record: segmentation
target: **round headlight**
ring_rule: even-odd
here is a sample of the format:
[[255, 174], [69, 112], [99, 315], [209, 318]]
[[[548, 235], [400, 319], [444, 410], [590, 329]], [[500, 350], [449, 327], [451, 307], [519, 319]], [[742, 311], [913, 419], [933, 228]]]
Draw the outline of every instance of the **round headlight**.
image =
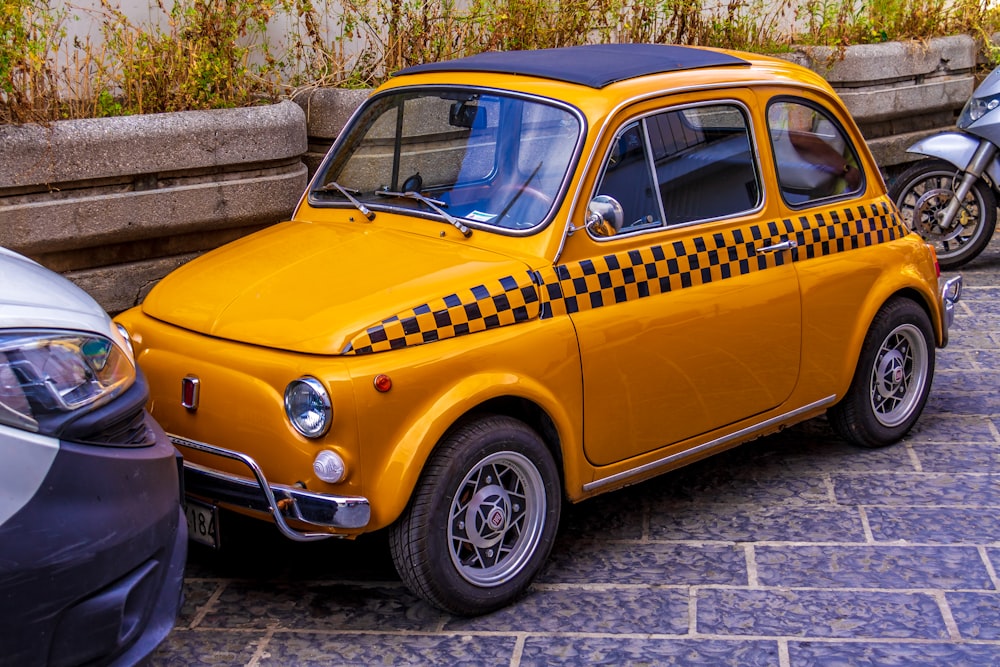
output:
[[293, 427], [304, 436], [310, 438], [319, 438], [328, 431], [332, 418], [332, 411], [330, 398], [323, 384], [317, 379], [310, 377], [303, 377], [289, 383], [284, 394], [284, 402], [286, 413]]

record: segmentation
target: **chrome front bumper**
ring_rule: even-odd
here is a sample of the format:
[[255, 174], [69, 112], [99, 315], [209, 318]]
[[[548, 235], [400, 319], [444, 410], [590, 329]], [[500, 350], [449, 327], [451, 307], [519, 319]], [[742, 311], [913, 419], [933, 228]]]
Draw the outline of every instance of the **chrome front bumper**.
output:
[[944, 317], [943, 326], [943, 338], [941, 347], [945, 347], [948, 342], [948, 333], [955, 316], [955, 306], [961, 298], [963, 283], [963, 279], [961, 275], [957, 275], [948, 279], [940, 285], [939, 293]]
[[186, 493], [218, 503], [271, 514], [280, 532], [294, 541], [312, 541], [338, 536], [334, 533], [303, 531], [292, 528], [287, 521], [292, 520], [320, 528], [359, 529], [367, 525], [370, 519], [369, 501], [363, 497], [330, 495], [312, 492], [300, 488], [269, 483], [255, 460], [242, 453], [169, 434], [170, 441], [183, 452], [186, 448], [242, 462], [252, 474], [252, 480], [205, 467], [185, 460], [184, 465], [184, 481]]

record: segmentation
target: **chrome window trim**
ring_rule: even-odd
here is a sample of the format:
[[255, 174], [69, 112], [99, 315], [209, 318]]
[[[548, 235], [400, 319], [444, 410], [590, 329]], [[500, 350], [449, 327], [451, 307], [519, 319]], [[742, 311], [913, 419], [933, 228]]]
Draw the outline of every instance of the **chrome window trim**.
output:
[[[764, 186], [760, 152], [756, 139], [753, 117], [747, 104], [735, 98], [720, 98], [665, 106], [630, 118], [618, 126], [612, 136], [616, 137], [623, 129], [634, 123], [640, 123], [643, 128], [644, 147], [646, 154], [647, 164], [650, 168], [652, 181], [656, 186], [656, 197], [664, 223], [659, 226], [642, 227], [633, 231], [627, 231], [607, 237], [598, 237], [588, 231], [588, 236], [599, 243], [607, 243], [617, 239], [630, 238], [640, 235], [687, 228], [723, 220], [743, 218], [757, 214], [763, 210], [766, 202], [766, 190]], [[745, 121], [750, 148], [753, 154], [752, 164], [760, 193], [759, 201], [755, 207], [745, 210], [720, 216], [702, 218], [681, 223], [671, 224], [667, 220], [654, 162], [647, 124], [647, 119], [661, 114], [696, 108], [729, 105], [738, 108]], [[600, 161], [602, 176], [604, 167], [608, 160], [614, 141], [611, 141]], [[601, 182], [596, 179], [590, 194], [591, 200]]]
[[[537, 94], [490, 86], [449, 84], [415, 84], [411, 86], [394, 87], [368, 98], [352, 115], [332, 146], [318, 166], [301, 199], [318, 210], [334, 208], [355, 211], [351, 202], [317, 202], [311, 194], [327, 170], [332, 158], [341, 147], [347, 136], [347, 131], [356, 121], [365, 108], [378, 99], [403, 92], [466, 91], [478, 91], [483, 93], [535, 102], [567, 111], [579, 124], [577, 141], [567, 164], [567, 168], [548, 215], [534, 227], [522, 230], [502, 228], [462, 218], [461, 222], [472, 229], [502, 236], [517, 237], [532, 236], [548, 228], [556, 218], [556, 214], [569, 193], [569, 185], [578, 171], [578, 166], [589, 128], [587, 117], [579, 108], [562, 100]], [[432, 212], [394, 205], [388, 201], [384, 203], [364, 201], [366, 205], [372, 210], [442, 222], [442, 217]]]
[[[787, 88], [798, 91], [808, 90], [823, 97], [829, 93], [822, 87], [807, 83], [799, 82], [753, 79], [744, 81], [729, 81], [710, 84], [702, 84], [657, 90], [637, 95], [624, 100], [611, 109], [604, 117], [604, 123], [597, 131], [594, 143], [599, 143], [609, 130], [611, 119], [627, 107], [653, 99], [704, 91], [732, 90], [737, 88], [749, 90], [754, 93], [754, 87]], [[560, 242], [552, 262], [557, 264], [564, 251], [567, 240], [579, 226], [573, 221], [583, 222], [589, 201], [581, 199], [584, 179], [579, 179], [576, 193], [573, 194], [573, 201]], [[583, 173], [590, 173], [593, 163], [597, 158], [596, 153], [592, 151], [582, 168]], [[766, 206], [768, 193], [764, 189], [761, 206]], [[750, 127], [755, 147], [757, 144], [755, 127]]]

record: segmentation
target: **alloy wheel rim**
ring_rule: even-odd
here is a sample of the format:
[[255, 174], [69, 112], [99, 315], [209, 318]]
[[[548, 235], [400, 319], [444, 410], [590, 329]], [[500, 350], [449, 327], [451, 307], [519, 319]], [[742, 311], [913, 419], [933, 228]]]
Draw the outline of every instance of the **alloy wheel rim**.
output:
[[536, 467], [526, 456], [513, 452], [500, 452], [486, 457], [474, 466], [461, 482], [450, 506], [448, 533], [449, 551], [452, 562], [461, 577], [471, 584], [487, 587], [505, 583], [522, 571], [536, 550], [544, 527], [546, 504], [543, 480]]
[[884, 339], [876, 356], [871, 375], [869, 396], [873, 415], [885, 427], [897, 427], [912, 415], [923, 392], [928, 373], [928, 354], [927, 345], [920, 329], [911, 324], [905, 324], [897, 327]]

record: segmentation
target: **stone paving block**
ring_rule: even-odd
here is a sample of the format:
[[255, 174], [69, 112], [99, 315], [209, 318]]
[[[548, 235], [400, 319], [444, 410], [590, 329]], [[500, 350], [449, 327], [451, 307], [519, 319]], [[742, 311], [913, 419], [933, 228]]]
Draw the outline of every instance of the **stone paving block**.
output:
[[625, 588], [619, 587], [561, 587], [537, 585], [515, 605], [484, 616], [472, 618], [450, 618], [442, 623], [442, 631], [458, 633], [477, 632], [585, 633], [618, 634], [685, 634], [689, 627], [689, 597], [686, 589], [650, 586]]
[[697, 633], [725, 635], [863, 638], [897, 638], [946, 639], [949, 635], [940, 609], [932, 596], [922, 593], [860, 591], [854, 590], [785, 590], [701, 589], [697, 596]]
[[1000, 506], [988, 507], [976, 506], [972, 507], [884, 507], [866, 508], [865, 511], [872, 534], [876, 541], [902, 541], [929, 544], [982, 545], [1000, 541], [1000, 523], [994, 519], [1000, 512]]
[[753, 641], [737, 642], [721, 640], [663, 639], [643, 639], [542, 637], [526, 639], [519, 664], [523, 667], [544, 667], [550, 665], [605, 665], [617, 667], [621, 665], [672, 665], [716, 667], [726, 666], [739, 667], [778, 665], [778, 647], [775, 641]]
[[977, 321], [974, 310], [978, 305], [972, 305], [968, 314], [961, 313], [958, 317], [965, 319], [961, 324], [955, 324], [949, 332], [949, 345], [941, 351], [942, 355], [954, 350], [972, 350], [989, 349], [993, 347], [994, 326], [987, 322]]
[[[642, 519], [645, 503], [643, 491], [648, 486], [645, 484], [625, 489], [618, 493], [609, 494], [590, 499], [581, 504], [564, 507], [561, 519], [558, 542], [565, 536], [570, 535], [578, 539], [626, 540], [642, 538], [644, 532]], [[594, 517], [599, 517], [599, 521], [595, 521]]]
[[[995, 347], [991, 349], [979, 349], [970, 351], [971, 358], [976, 365], [977, 370], [982, 370], [990, 372], [994, 377], [1000, 374], [994, 369], [1000, 369], [1000, 348]], [[998, 383], [994, 380], [994, 387]], [[986, 379], [990, 376], [983, 376]]]
[[330, 667], [340, 665], [438, 665], [478, 667], [485, 665], [509, 665], [516, 643], [516, 638], [511, 636], [393, 635], [389, 637], [378, 634], [326, 634], [282, 631], [274, 634], [267, 643], [264, 655], [257, 664], [261, 667]]
[[974, 415], [979, 414], [1000, 414], [1000, 396], [994, 387], [988, 389], [972, 390], [967, 391], [943, 390], [932, 392], [925, 409], [944, 413]]
[[701, 502], [710, 501], [716, 504], [747, 504], [766, 507], [784, 504], [802, 505], [830, 501], [829, 489], [821, 476], [798, 476], [785, 471], [775, 470], [753, 474], [736, 468], [719, 466], [714, 468], [699, 468], [700, 474], [676, 475], [663, 479], [661, 485], [650, 485], [649, 506], [652, 514], [668, 513], [684, 502]]
[[993, 582], [977, 549], [969, 547], [853, 546], [759, 546], [754, 549], [758, 585], [765, 586], [833, 588], [913, 589], [969, 589], [994, 590]]
[[765, 478], [780, 482], [790, 476], [819, 474], [838, 471], [870, 471], [877, 470], [896, 471], [902, 467], [909, 468], [913, 465], [905, 448], [893, 447], [866, 449], [850, 445], [836, 435], [824, 416], [797, 425], [766, 438], [749, 442], [725, 454], [727, 458], [715, 457], [709, 459], [702, 464], [718, 475], [720, 470], [733, 479]]
[[312, 630], [366, 631], [392, 627], [397, 630], [416, 631], [430, 631], [439, 626], [446, 615], [414, 597], [401, 584], [394, 586], [292, 582], [232, 581], [204, 615], [197, 628], [242, 628], [247, 629], [278, 628]]
[[303, 599], [307, 593], [299, 588], [280, 583], [231, 581], [226, 586], [218, 598], [203, 617], [199, 627], [238, 629], [262, 629], [297, 619], [301, 614], [297, 609], [303, 605]]
[[949, 347], [938, 351], [936, 358], [936, 366], [934, 382], [932, 389], [932, 395], [934, 391], [933, 386], [939, 386], [941, 376], [947, 374], [958, 374], [979, 368], [976, 357], [976, 350], [961, 348], [949, 345]]
[[211, 630], [209, 631], [184, 629], [177, 627], [168, 637], [147, 662], [143, 663], [144, 667], [200, 667], [204, 666], [223, 667], [249, 664], [260, 644], [266, 637], [263, 631], [250, 632], [234, 630], [224, 631]]
[[[952, 615], [963, 638], [995, 640], [1000, 640], [1000, 593], [995, 591], [991, 593], [957, 592], [947, 594], [946, 598], [951, 610]], [[1000, 646], [997, 646], [997, 661], [1000, 662]]]
[[780, 448], [762, 448], [761, 455], [753, 460], [742, 472], [747, 474], [773, 467], [775, 478], [779, 480], [790, 475], [820, 475], [828, 473], [853, 471], [862, 472], [913, 470], [913, 463], [905, 447], [894, 446], [876, 449], [865, 449], [850, 445], [831, 434], [830, 441], [800, 438], [793, 439], [792, 435], [778, 434], [774, 441], [783, 443]]
[[[923, 459], [922, 453], [944, 448], [926, 447], [926, 443], [937, 443], [949, 446], [965, 443], [1000, 446], [995, 433], [991, 427], [989, 420], [981, 415], [959, 415], [935, 413], [925, 413], [906, 437], [904, 441], [913, 445], [918, 458]], [[958, 471], [969, 469], [962, 464], [954, 469]], [[885, 449], [891, 450], [906, 449], [893, 446]]]
[[[983, 364], [980, 359], [980, 354], [975, 351], [970, 351], [966, 358], [972, 367], [958, 372], [945, 371], [936, 374], [932, 390], [932, 394], [965, 395], [975, 395], [984, 394], [989, 397], [991, 387], [996, 387], [1000, 374], [990, 369], [984, 369]], [[962, 411], [967, 414], [968, 410]]]
[[650, 538], [660, 540], [677, 540], [768, 541], [860, 542], [864, 540], [864, 530], [859, 511], [852, 507], [804, 507], [789, 504], [770, 507], [703, 505], [671, 510], [650, 517]]
[[203, 607], [218, 590], [227, 584], [224, 580], [200, 580], [186, 577], [183, 591], [184, 600], [177, 619], [177, 627], [188, 627], [194, 622]]
[[980, 644], [909, 643], [901, 642], [876, 643], [856, 642], [818, 642], [789, 642], [788, 651], [790, 665], [817, 665], [861, 667], [927, 667], [989, 665], [996, 665], [1000, 654], [1000, 645]]
[[850, 504], [885, 505], [992, 505], [1000, 503], [1000, 477], [994, 474], [962, 473], [949, 473], [896, 474], [890, 473], [863, 475], [833, 475], [832, 480], [837, 502]]
[[695, 545], [668, 543], [620, 543], [612, 545], [605, 541], [573, 541], [557, 545], [539, 579], [543, 583], [581, 583], [631, 585], [635, 584], [670, 585], [689, 585], [700, 583], [743, 585], [747, 583], [747, 565], [745, 549], [731, 545]]
[[975, 469], [993, 473], [1000, 472], [1000, 444], [990, 440], [968, 444], [963, 442], [951, 443], [942, 442], [934, 443], [922, 443], [914, 446], [914, 450], [920, 462], [922, 470], [926, 472], [946, 472], [960, 470], [964, 468]]
[[1000, 288], [972, 288], [964, 291], [962, 300], [971, 314], [971, 318], [967, 318], [958, 326], [960, 331], [967, 328], [971, 330], [974, 324], [989, 322], [996, 324], [1000, 319]]

